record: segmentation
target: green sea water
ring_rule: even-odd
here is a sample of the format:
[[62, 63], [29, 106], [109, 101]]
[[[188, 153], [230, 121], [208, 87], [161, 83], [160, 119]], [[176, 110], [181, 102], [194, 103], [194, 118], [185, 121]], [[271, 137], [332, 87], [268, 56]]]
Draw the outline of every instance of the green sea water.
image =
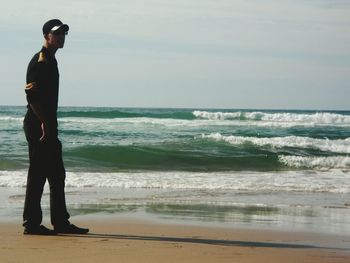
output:
[[[350, 147], [350, 112], [283, 111], [239, 110], [226, 110], [164, 109], [64, 107], [59, 110], [59, 121], [60, 137], [64, 146], [66, 166], [76, 171], [117, 171], [121, 170], [176, 171], [267, 171], [305, 169], [348, 169], [350, 165], [349, 161]], [[22, 130], [22, 120], [25, 113], [25, 107], [9, 107], [1, 106], [0, 111], [0, 137], [1, 141], [0, 152], [1, 156], [0, 170], [13, 169], [21, 169], [27, 167], [26, 144]]]

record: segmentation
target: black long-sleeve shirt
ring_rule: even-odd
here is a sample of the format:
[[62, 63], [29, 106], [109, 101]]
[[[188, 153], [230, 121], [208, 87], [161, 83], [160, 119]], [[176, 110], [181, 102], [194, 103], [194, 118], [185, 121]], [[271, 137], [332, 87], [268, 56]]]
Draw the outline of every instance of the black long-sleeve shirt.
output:
[[28, 104], [27, 108], [28, 108], [27, 114], [25, 120], [29, 125], [40, 126], [41, 122], [30, 106], [30, 104], [35, 104], [40, 105], [51, 134], [55, 134], [57, 137], [57, 112], [59, 88], [59, 73], [56, 59], [48, 50], [47, 48], [43, 47], [40, 52], [36, 53], [31, 60], [27, 69], [26, 82], [30, 85], [35, 86], [35, 88], [26, 88], [26, 95]]

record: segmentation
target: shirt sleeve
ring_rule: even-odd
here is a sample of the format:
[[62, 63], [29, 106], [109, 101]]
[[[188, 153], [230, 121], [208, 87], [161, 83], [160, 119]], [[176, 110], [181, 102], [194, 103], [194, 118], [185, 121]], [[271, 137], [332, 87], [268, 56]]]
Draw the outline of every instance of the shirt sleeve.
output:
[[43, 64], [44, 63], [35, 61], [30, 63], [27, 70], [27, 84], [25, 88], [25, 90], [27, 98], [28, 103], [32, 103], [39, 102], [42, 96], [42, 86], [41, 88], [42, 81], [41, 81], [43, 74]]

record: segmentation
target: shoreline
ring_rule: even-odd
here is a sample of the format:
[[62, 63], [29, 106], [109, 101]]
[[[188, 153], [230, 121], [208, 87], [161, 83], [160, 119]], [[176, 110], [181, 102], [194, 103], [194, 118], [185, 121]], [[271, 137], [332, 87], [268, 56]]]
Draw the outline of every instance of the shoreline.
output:
[[[75, 216], [71, 220], [74, 224], [90, 228], [90, 234], [85, 236], [73, 235], [43, 236], [27, 236], [22, 234], [23, 229], [20, 224], [13, 223], [0, 223], [0, 251], [2, 260], [6, 262], [23, 262], [23, 260], [41, 262], [82, 262], [86, 263], [99, 261], [108, 262], [166, 262], [239, 262], [307, 262], [314, 263], [333, 262], [350, 262], [350, 249], [345, 249], [350, 242], [350, 238], [345, 239], [335, 236], [310, 233], [299, 233], [292, 230], [287, 231], [253, 230], [238, 228], [226, 228], [202, 226], [196, 226], [185, 224], [175, 224], [167, 222], [157, 222], [152, 220], [132, 217], [122, 217], [99, 214], [100, 215]], [[342, 246], [335, 246], [335, 244], [342, 244]]]
[[[228, 196], [227, 191], [223, 192], [165, 189], [130, 189], [108, 188], [93, 188], [66, 188], [66, 196], [68, 211], [72, 217], [95, 218], [103, 217], [122, 218], [129, 217], [144, 220], [150, 220], [156, 222], [173, 224], [215, 227], [236, 228], [276, 231], [293, 229], [293, 231], [337, 235], [342, 235], [349, 232], [350, 227], [348, 199], [349, 195], [330, 194], [270, 193], [265, 194], [238, 192]], [[0, 196], [0, 222], [12, 222], [13, 218], [21, 221], [25, 194], [25, 188], [2, 188]], [[44, 220], [49, 218], [49, 193], [46, 185], [42, 201]]]

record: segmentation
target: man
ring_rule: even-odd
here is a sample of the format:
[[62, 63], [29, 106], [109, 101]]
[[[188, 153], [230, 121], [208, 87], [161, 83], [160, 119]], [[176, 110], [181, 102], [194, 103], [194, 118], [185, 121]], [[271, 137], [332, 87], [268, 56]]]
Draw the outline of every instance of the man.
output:
[[[62, 159], [62, 148], [61, 143], [58, 138], [57, 119], [58, 92], [59, 90], [59, 75], [56, 58], [55, 57], [56, 51], [64, 46], [65, 37], [70, 27], [56, 18], [47, 22], [43, 26], [43, 33], [45, 40], [44, 45], [40, 52], [34, 55], [28, 66], [26, 80], [27, 112], [24, 121], [24, 129], [29, 148], [29, 158], [30, 164], [28, 173], [26, 194], [23, 217], [24, 234], [52, 235], [58, 233], [81, 234], [86, 234], [89, 230], [75, 226], [69, 222], [69, 214], [66, 207], [64, 187], [65, 185], [65, 170]], [[54, 227], [53, 231], [40, 224], [42, 221], [42, 212], [40, 203], [46, 179], [48, 180], [50, 188], [50, 206], [51, 222]]]

